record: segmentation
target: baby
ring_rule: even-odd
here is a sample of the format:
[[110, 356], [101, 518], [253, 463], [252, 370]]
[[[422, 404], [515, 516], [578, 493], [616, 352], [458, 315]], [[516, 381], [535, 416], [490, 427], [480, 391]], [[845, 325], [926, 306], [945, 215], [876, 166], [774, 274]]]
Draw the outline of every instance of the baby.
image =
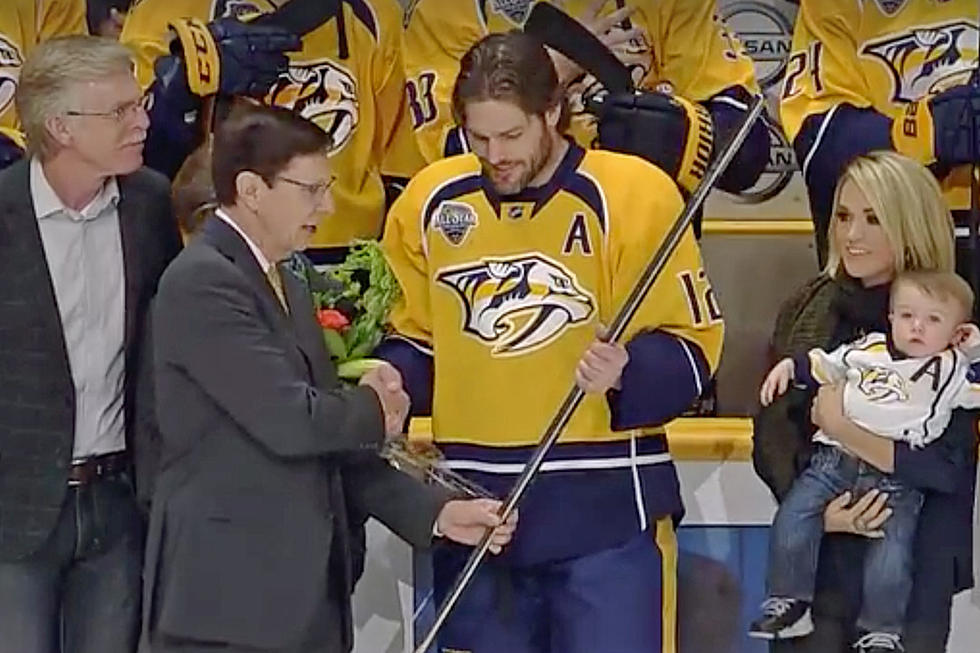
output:
[[[760, 400], [767, 406], [794, 381], [809, 387], [819, 384], [844, 383], [844, 412], [851, 421], [881, 437], [905, 442], [914, 447], [924, 446], [942, 435], [955, 408], [980, 406], [980, 384], [974, 384], [970, 365], [980, 341], [980, 329], [967, 321], [973, 310], [974, 295], [968, 284], [954, 273], [932, 271], [903, 273], [892, 284], [890, 302], [891, 335], [872, 333], [827, 353], [817, 348], [798, 358], [784, 358], [772, 369], [761, 387]], [[803, 637], [813, 630], [810, 611], [823, 526], [822, 516], [828, 503], [846, 491], [858, 496], [873, 488], [887, 494], [892, 515], [883, 525], [883, 538], [872, 539], [865, 559], [863, 600], [858, 626], [862, 634], [854, 645], [861, 651], [900, 651], [905, 611], [911, 587], [911, 547], [923, 498], [922, 493], [850, 454], [830, 434], [819, 431], [814, 435], [815, 449], [807, 469], [799, 476], [777, 512], [771, 531], [767, 599], [762, 606], [762, 616], [751, 624], [749, 636], [768, 639]]]

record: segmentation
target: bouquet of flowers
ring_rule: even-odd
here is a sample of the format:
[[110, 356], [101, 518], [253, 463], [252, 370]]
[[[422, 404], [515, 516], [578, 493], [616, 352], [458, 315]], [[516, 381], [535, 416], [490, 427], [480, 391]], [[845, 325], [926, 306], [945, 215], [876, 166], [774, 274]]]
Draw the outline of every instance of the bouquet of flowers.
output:
[[401, 293], [398, 282], [385, 259], [379, 243], [375, 241], [357, 241], [343, 262], [326, 270], [326, 284], [311, 284], [317, 319], [322, 328], [326, 345], [342, 379], [356, 380], [381, 362], [368, 357], [384, 336], [389, 312]]
[[[329, 353], [336, 364], [340, 378], [353, 382], [382, 361], [368, 357], [385, 335], [389, 312], [401, 293], [397, 279], [387, 263], [380, 246], [376, 241], [358, 241], [342, 263], [327, 269], [322, 279], [310, 280], [316, 313]], [[456, 495], [474, 497], [493, 497], [489, 491], [440, 465], [442, 456], [431, 440], [403, 438], [388, 440], [380, 453], [392, 466], [423, 481], [440, 485]]]

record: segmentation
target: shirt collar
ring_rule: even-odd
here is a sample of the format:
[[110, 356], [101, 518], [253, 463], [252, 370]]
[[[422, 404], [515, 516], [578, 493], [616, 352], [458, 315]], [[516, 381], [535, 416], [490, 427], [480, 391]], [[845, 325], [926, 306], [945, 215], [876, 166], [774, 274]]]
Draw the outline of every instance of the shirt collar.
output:
[[259, 265], [263, 273], [267, 275], [272, 265], [254, 242], [230, 216], [221, 208], [215, 209], [215, 215], [224, 222], [233, 228], [246, 243]]
[[31, 195], [38, 221], [60, 213], [64, 213], [74, 220], [92, 220], [100, 216], [105, 210], [118, 204], [119, 196], [118, 184], [115, 177], [110, 177], [96, 196], [80, 211], [76, 211], [65, 206], [46, 178], [41, 161], [35, 156], [30, 163], [30, 181]]

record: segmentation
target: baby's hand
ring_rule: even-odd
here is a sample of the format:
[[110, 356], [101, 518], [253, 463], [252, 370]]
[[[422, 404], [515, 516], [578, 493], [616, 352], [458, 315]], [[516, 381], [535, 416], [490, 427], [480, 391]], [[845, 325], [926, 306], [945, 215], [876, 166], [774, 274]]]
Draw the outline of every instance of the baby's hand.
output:
[[760, 400], [763, 406], [767, 406], [771, 404], [774, 399], [786, 392], [795, 374], [795, 366], [794, 361], [790, 358], [784, 358], [776, 364], [769, 373], [761, 386], [760, 395]]

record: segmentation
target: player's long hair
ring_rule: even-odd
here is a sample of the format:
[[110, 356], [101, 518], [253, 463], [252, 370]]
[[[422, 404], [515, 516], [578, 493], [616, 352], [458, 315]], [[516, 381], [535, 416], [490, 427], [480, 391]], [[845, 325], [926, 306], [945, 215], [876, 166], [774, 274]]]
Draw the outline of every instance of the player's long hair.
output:
[[[894, 268], [896, 276], [907, 270], [926, 269], [952, 271], [954, 266], [954, 241], [953, 220], [934, 175], [918, 162], [892, 151], [875, 151], [855, 158], [846, 168], [838, 183], [834, 200], [835, 213], [840, 199], [841, 189], [847, 181], [854, 183], [867, 199], [885, 233], [894, 255]], [[836, 246], [834, 235], [830, 232], [826, 273], [833, 278], [842, 272], [841, 256]], [[833, 218], [829, 229], [835, 229]]]
[[506, 33], [491, 34], [474, 45], [462, 58], [452, 97], [452, 106], [455, 119], [460, 125], [464, 124], [464, 109], [466, 104], [474, 101], [501, 100], [510, 102], [520, 107], [525, 113], [543, 117], [546, 112], [557, 106], [561, 106], [561, 113], [557, 126], [558, 133], [564, 133], [569, 125], [571, 117], [564, 88], [560, 83], [553, 63], [545, 47], [536, 39], [517, 30]]

